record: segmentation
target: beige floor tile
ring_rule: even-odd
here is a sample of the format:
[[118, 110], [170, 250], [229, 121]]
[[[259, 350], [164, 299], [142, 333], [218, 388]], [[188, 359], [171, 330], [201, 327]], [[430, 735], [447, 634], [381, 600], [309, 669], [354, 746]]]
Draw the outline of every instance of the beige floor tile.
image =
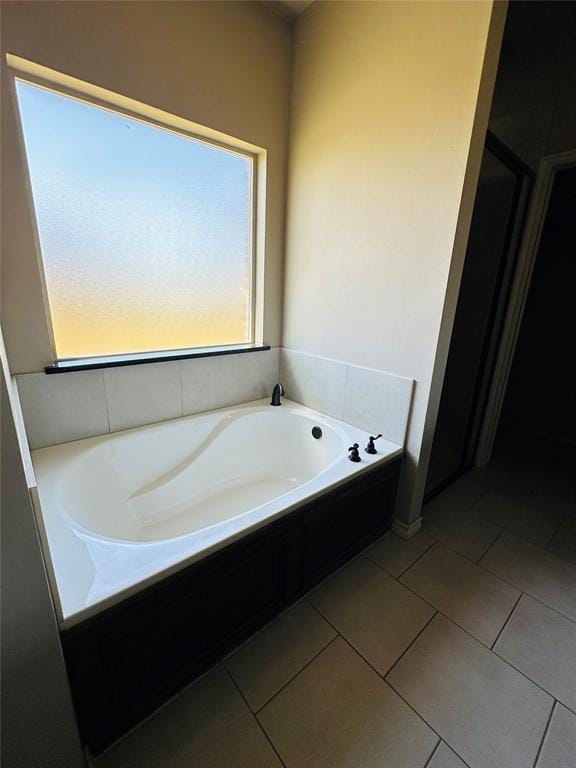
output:
[[337, 638], [257, 715], [287, 768], [423, 768], [436, 745], [438, 737], [351, 648], [342, 638]]
[[426, 768], [467, 768], [466, 764], [443, 742], [441, 742], [438, 747]]
[[280, 616], [227, 660], [227, 667], [253, 711], [257, 711], [335, 637], [336, 633], [328, 623], [306, 602], [302, 601]]
[[490, 648], [509, 616], [521, 593], [517, 590], [468, 560], [440, 544], [436, 544], [401, 577], [400, 581], [411, 589], [453, 621]]
[[494, 651], [560, 701], [572, 709], [576, 709], [576, 624], [529, 596], [523, 595], [495, 646]]
[[535, 504], [545, 507], [553, 507], [567, 514], [576, 514], [576, 479], [574, 479], [574, 468], [571, 470], [553, 471], [544, 479], [539, 483], [529, 498]]
[[501, 493], [490, 492], [480, 499], [475, 507], [476, 514], [485, 519], [508, 530], [518, 537], [540, 546], [547, 547], [565, 513], [561, 506], [548, 505], [530, 495], [525, 501], [511, 498]]
[[423, 508], [423, 526], [425, 532], [474, 562], [480, 559], [496, 539], [502, 530], [501, 526], [494, 523], [477, 513], [475, 504], [468, 508], [455, 506], [451, 503], [444, 504], [443, 493]]
[[505, 531], [482, 559], [480, 565], [496, 575], [572, 619], [576, 621], [576, 567], [540, 548], [521, 540]]
[[318, 588], [309, 596], [309, 600], [320, 612], [380, 674], [385, 674], [431, 618], [435, 612], [432, 608], [367, 559], [359, 558]]
[[533, 444], [525, 440], [515, 440], [503, 454], [496, 445], [492, 459], [485, 471], [487, 475], [491, 475], [493, 488], [499, 486], [517, 494], [525, 495], [533, 490], [539, 482], [548, 476], [552, 465], [550, 459], [535, 450]]
[[422, 531], [406, 541], [391, 531], [374, 544], [365, 552], [365, 556], [385, 570], [392, 576], [397, 578], [416, 560], [428, 549], [434, 544], [434, 540]]
[[468, 764], [477, 768], [532, 768], [553, 702], [549, 696], [485, 647], [442, 616], [437, 615], [388, 675], [386, 679], [392, 686]]
[[520, 467], [512, 467], [508, 469], [496, 470], [491, 480], [491, 490], [504, 495], [511, 499], [516, 499], [520, 500], [525, 499], [533, 493], [538, 484], [541, 480], [542, 470], [537, 460]]
[[189, 768], [196, 766], [211, 768], [281, 768], [280, 761], [225, 670], [220, 666], [184, 692], [105, 753], [96, 763], [97, 768]]
[[576, 715], [560, 704], [556, 703], [548, 731], [545, 738], [536, 768], [573, 768], [576, 764]]
[[561, 523], [556, 533], [549, 544], [548, 549], [551, 553], [575, 565], [576, 565], [576, 515], [567, 518]]
[[472, 507], [475, 502], [480, 498], [489, 490], [488, 479], [488, 473], [482, 470], [472, 470], [451, 484], [439, 494], [434, 497], [427, 505], [430, 510], [440, 507], [445, 510], [461, 513]]

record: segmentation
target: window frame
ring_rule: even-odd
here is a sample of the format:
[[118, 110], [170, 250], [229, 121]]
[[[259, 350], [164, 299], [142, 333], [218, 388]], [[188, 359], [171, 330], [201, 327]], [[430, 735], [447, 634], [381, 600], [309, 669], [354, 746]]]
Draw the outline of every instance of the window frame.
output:
[[[6, 58], [10, 75], [10, 83], [30, 217], [35, 247], [35, 253], [42, 294], [52, 362], [44, 368], [46, 373], [84, 370], [99, 368], [245, 352], [266, 350], [270, 348], [263, 340], [265, 235], [267, 168], [267, 152], [262, 148], [157, 108], [47, 68], [8, 53]], [[89, 356], [70, 358], [58, 358], [44, 263], [33, 196], [29, 163], [25, 144], [23, 124], [16, 87], [18, 81], [42, 88], [51, 92], [157, 128], [249, 159], [251, 163], [251, 241], [249, 295], [249, 340], [241, 344], [232, 343], [207, 347], [170, 348], [141, 352], [127, 352], [103, 356]]]

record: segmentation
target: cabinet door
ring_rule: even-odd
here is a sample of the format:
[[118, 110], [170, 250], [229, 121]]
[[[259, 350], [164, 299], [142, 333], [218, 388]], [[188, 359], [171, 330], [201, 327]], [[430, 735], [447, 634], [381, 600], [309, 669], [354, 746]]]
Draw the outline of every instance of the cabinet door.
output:
[[260, 537], [247, 545], [232, 547], [147, 594], [95, 622], [83, 632], [64, 634], [64, 645], [82, 733], [91, 748], [98, 752], [156, 708], [260, 627], [280, 610], [285, 600], [285, 566], [286, 536], [276, 533]]
[[315, 503], [302, 519], [303, 534], [302, 538], [301, 573], [303, 590], [309, 589], [332, 571], [366, 546], [390, 527], [394, 505], [398, 474], [397, 467], [395, 472], [375, 471], [332, 493]]

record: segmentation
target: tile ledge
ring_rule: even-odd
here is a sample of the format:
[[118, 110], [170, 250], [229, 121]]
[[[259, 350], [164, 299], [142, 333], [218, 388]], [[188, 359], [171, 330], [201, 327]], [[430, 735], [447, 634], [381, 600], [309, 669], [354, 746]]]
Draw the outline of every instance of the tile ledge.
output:
[[246, 346], [219, 348], [199, 348], [195, 350], [182, 350], [171, 353], [156, 353], [137, 355], [124, 355], [74, 359], [58, 361], [51, 365], [45, 366], [44, 372], [49, 375], [70, 372], [74, 372], [116, 367], [174, 361], [189, 359], [238, 354], [266, 351], [271, 349], [270, 345], [261, 345], [259, 346]]

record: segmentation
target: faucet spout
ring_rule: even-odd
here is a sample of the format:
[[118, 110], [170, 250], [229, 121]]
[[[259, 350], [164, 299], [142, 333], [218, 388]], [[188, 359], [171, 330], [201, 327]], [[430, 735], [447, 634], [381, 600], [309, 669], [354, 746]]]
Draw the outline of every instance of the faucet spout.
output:
[[281, 406], [281, 398], [285, 393], [282, 385], [279, 383], [275, 385], [272, 393], [271, 406]]

